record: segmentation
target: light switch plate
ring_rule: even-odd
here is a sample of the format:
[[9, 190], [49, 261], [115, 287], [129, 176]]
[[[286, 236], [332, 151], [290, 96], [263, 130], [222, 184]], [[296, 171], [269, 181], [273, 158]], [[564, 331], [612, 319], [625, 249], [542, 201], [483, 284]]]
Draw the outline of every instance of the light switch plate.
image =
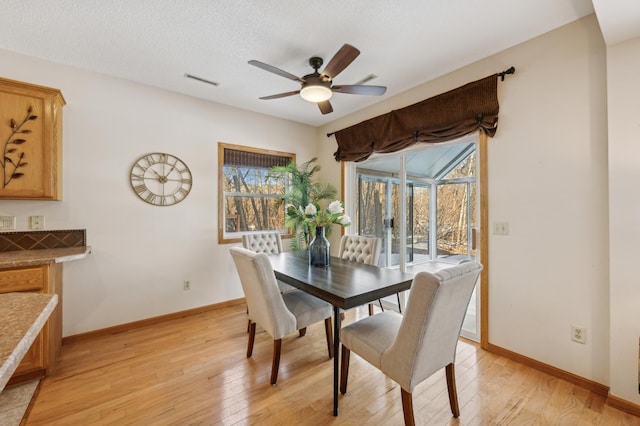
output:
[[507, 222], [494, 222], [493, 225], [493, 234], [498, 235], [509, 235], [509, 223]]
[[33, 230], [40, 230], [44, 229], [44, 216], [31, 216], [29, 217], [30, 221], [30, 229]]
[[0, 216], [0, 230], [14, 230], [16, 227], [16, 217], [14, 216]]

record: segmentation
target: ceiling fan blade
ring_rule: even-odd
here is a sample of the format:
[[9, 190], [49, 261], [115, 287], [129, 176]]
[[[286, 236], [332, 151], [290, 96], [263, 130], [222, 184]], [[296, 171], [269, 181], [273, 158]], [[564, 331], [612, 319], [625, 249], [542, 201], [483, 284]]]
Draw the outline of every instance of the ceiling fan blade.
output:
[[326, 101], [318, 102], [317, 104], [319, 108], [323, 115], [326, 114], [331, 113], [333, 110], [332, 106], [328, 100]]
[[341, 85], [337, 86], [333, 86], [331, 91], [338, 93], [365, 95], [380, 96], [384, 94], [387, 88], [384, 86], [362, 85]]
[[298, 91], [294, 91], [277, 94], [268, 96], [261, 97], [258, 99], [264, 100], [268, 100], [281, 98], [299, 94], [300, 90], [296, 90]]
[[252, 65], [262, 69], [273, 73], [279, 75], [288, 79], [304, 83], [303, 79], [271, 65], [255, 60], [251, 60], [247, 62]]
[[353, 46], [348, 44], [344, 44], [328, 63], [324, 70], [321, 74], [327, 76], [332, 80], [350, 64], [361, 53], [358, 49]]

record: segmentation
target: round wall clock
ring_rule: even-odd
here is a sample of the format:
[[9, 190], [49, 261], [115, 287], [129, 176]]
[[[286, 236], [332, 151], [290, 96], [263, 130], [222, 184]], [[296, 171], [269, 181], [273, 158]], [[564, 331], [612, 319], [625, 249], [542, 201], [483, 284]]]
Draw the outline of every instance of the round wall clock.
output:
[[186, 198], [192, 187], [192, 175], [185, 163], [175, 156], [164, 153], [150, 153], [139, 158], [132, 167], [130, 175], [131, 186], [136, 194], [144, 201], [150, 204], [160, 206], [167, 206], [177, 204]]

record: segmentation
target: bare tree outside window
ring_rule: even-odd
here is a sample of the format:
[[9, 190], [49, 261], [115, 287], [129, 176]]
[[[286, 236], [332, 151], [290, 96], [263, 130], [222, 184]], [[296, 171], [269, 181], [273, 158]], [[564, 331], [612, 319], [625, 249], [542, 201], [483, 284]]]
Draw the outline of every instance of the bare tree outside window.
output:
[[284, 175], [275, 179], [271, 176], [267, 178], [272, 167], [285, 165], [296, 159], [294, 154], [264, 150], [255, 148], [219, 143], [219, 240], [226, 243], [240, 241], [241, 233], [264, 231], [279, 231], [286, 234], [284, 207], [281, 202], [281, 194], [285, 192], [289, 185], [288, 177]]
[[476, 199], [475, 185], [469, 181], [460, 182], [455, 179], [464, 179], [474, 175], [475, 169], [475, 155], [470, 155], [443, 179], [438, 185], [437, 190], [437, 240], [438, 256], [461, 255], [470, 254], [469, 227], [469, 219], [475, 217]]
[[[376, 170], [377, 164], [373, 163], [358, 169], [358, 202], [356, 208], [356, 227], [361, 235], [379, 237], [383, 239], [382, 259], [388, 250], [390, 256], [384, 266], [396, 265], [401, 246], [400, 237], [401, 226], [405, 226], [407, 257], [408, 262], [433, 258], [455, 256], [475, 256], [475, 250], [472, 244], [472, 229], [476, 227], [476, 155], [474, 150], [468, 150], [455, 161], [450, 163], [441, 171], [444, 175], [431, 177], [407, 175], [406, 202], [406, 223], [398, 223], [400, 216], [400, 179], [390, 171], [389, 162], [383, 164], [380, 170]], [[436, 224], [430, 223], [435, 216]], [[435, 252], [431, 253], [433, 247]]]

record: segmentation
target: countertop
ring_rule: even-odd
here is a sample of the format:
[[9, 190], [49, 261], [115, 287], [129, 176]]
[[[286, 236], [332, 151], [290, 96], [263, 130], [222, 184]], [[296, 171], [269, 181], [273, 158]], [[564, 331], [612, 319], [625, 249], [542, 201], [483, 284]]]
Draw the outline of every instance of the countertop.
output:
[[16, 369], [50, 316], [58, 302], [58, 296], [54, 294], [26, 293], [5, 293], [0, 295], [0, 391], [2, 391]]
[[11, 268], [15, 268], [65, 262], [85, 258], [91, 253], [91, 246], [84, 246], [82, 247], [61, 248], [26, 250], [18, 250], [14, 251], [0, 252], [0, 269]]

